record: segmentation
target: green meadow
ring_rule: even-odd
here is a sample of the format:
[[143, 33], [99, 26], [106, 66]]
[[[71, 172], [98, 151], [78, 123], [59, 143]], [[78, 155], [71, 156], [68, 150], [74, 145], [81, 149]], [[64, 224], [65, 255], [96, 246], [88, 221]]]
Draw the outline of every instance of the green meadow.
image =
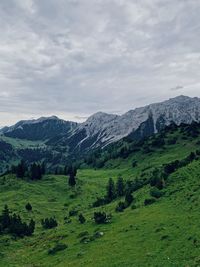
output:
[[[174, 172], [167, 178], [166, 185], [163, 190], [163, 196], [150, 205], [144, 205], [144, 200], [150, 197], [150, 187], [149, 183], [133, 193], [135, 200], [134, 204], [120, 213], [116, 212], [115, 208], [118, 202], [124, 199], [117, 199], [111, 203], [94, 209], [91, 204], [98, 198], [105, 195], [108, 180], [111, 176], [115, 182], [120, 175], [126, 180], [133, 180], [140, 177], [142, 173], [148, 174], [152, 168], [159, 167], [174, 160], [185, 158], [189, 153], [198, 149], [199, 137], [193, 138], [185, 138], [178, 132], [168, 134], [165, 138], [166, 144], [163, 148], [156, 148], [150, 153], [146, 154], [142, 150], [131, 154], [125, 159], [120, 158], [108, 161], [102, 169], [79, 169], [77, 176], [77, 186], [73, 189], [68, 186], [68, 177], [63, 175], [46, 175], [39, 181], [21, 180], [10, 174], [0, 177], [0, 210], [7, 204], [12, 212], [19, 213], [25, 222], [33, 218], [36, 222], [36, 229], [33, 236], [16, 239], [8, 235], [0, 235], [0, 266], [13, 267], [59, 266], [108, 267], [122, 267], [127, 266], [134, 267], [157, 266], [196, 267], [200, 265], [200, 160], [198, 159]], [[104, 224], [96, 224], [93, 219], [94, 211], [104, 211], [112, 216], [110, 223]], [[59, 224], [55, 229], [44, 230], [41, 225], [41, 219], [54, 216]], [[53, 254], [48, 252], [59, 244], [65, 245], [63, 249]], [[177, 144], [170, 145], [166, 143], [173, 136], [177, 136]], [[87, 220], [83, 225], [78, 220], [78, 216], [81, 212]], [[29, 212], [24, 207], [29, 201], [34, 209]], [[75, 211], [75, 216], [69, 216], [69, 211]], [[133, 160], [137, 160], [137, 167], [132, 166]], [[101, 233], [100, 237], [96, 233]]]

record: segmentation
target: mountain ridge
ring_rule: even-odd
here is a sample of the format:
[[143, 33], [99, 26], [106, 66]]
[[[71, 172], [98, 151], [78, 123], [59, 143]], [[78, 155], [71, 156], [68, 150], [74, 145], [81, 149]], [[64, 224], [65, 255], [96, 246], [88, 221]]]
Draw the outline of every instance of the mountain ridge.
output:
[[99, 148], [103, 148], [109, 144], [118, 141], [123, 138], [129, 136], [136, 139], [141, 139], [158, 132], [165, 127], [173, 123], [179, 125], [182, 123], [191, 124], [193, 121], [200, 122], [200, 98], [196, 97], [193, 98], [181, 95], [174, 98], [171, 98], [162, 102], [155, 103], [135, 109], [132, 109], [121, 115], [111, 114], [103, 112], [98, 112], [92, 115], [83, 123], [79, 123], [62, 120], [55, 116], [48, 117], [44, 117], [34, 120], [21, 121], [10, 127], [5, 127], [0, 130], [0, 133], [10, 137], [32, 140], [46, 140], [50, 146], [59, 145], [69, 147], [70, 153], [75, 153], [86, 152], [92, 149]]

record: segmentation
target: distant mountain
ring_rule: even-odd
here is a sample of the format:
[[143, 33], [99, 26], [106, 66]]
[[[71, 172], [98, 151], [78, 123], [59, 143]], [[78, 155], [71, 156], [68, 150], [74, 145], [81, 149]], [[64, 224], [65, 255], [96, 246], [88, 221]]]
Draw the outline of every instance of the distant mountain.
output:
[[180, 125], [181, 123], [190, 124], [194, 121], [199, 122], [200, 120], [200, 98], [192, 98], [185, 96], [178, 96], [178, 97], [170, 99], [166, 101], [131, 110], [121, 116], [99, 112], [88, 118], [86, 122], [78, 125], [71, 133], [71, 134], [64, 137], [60, 140], [56, 140], [56, 143], [68, 144], [71, 152], [86, 151], [99, 147], [104, 147], [109, 144], [117, 141], [129, 135], [133, 139], [140, 139], [151, 135], [158, 132], [165, 127], [173, 123]]
[[66, 121], [62, 120], [55, 116], [51, 116], [53, 117], [42, 117], [36, 120], [28, 120], [20, 121], [16, 124], [10, 127], [5, 127], [0, 130], [0, 133], [8, 137], [23, 139], [32, 140], [47, 140], [63, 134], [66, 134], [76, 128], [78, 124], [74, 122]]
[[181, 123], [190, 124], [194, 121], [199, 122], [200, 120], [200, 99], [196, 97], [192, 98], [185, 96], [179, 96], [163, 102], [153, 104], [143, 107], [131, 110], [121, 116], [99, 112], [93, 115], [86, 120], [86, 122], [79, 124], [72, 122], [62, 120], [54, 116], [47, 118], [43, 117], [37, 120], [21, 121], [13, 126], [3, 128], [0, 132], [9, 137], [33, 140], [45, 140], [47, 146], [60, 148], [67, 148], [67, 153], [74, 154], [86, 152], [99, 147], [102, 148], [127, 136], [137, 140], [151, 135], [158, 132], [165, 127], [173, 123], [180, 125]]

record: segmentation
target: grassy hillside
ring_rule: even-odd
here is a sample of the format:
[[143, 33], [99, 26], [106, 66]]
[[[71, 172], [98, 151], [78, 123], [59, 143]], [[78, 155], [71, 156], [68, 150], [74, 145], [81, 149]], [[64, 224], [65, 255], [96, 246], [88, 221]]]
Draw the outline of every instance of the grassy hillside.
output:
[[[83, 169], [78, 171], [78, 184], [75, 190], [67, 186], [67, 177], [63, 176], [47, 175], [40, 181], [26, 181], [18, 179], [11, 174], [0, 178], [0, 210], [7, 203], [12, 211], [19, 213], [24, 220], [32, 218], [36, 221], [36, 230], [33, 236], [15, 240], [7, 235], [0, 236], [0, 266], [92, 266], [103, 267], [134, 266], [138, 267], [149, 266], [200, 266], [200, 215], [199, 211], [200, 191], [199, 175], [200, 171], [200, 162], [199, 158], [172, 173], [166, 180], [166, 187], [162, 190], [164, 195], [151, 205], [145, 206], [143, 201], [150, 197], [150, 184], [145, 185], [140, 189], [133, 193], [136, 200], [134, 206], [129, 207], [122, 213], [115, 212], [115, 208], [120, 199], [116, 200], [109, 204], [98, 208], [93, 208], [91, 204], [96, 200], [97, 196], [104, 196], [108, 180], [111, 176], [115, 181], [120, 174], [125, 179], [140, 179], [148, 176], [155, 167], [159, 168], [164, 164], [179, 159], [184, 159], [189, 153], [198, 149], [199, 135], [194, 136], [182, 133], [180, 129], [168, 133], [164, 136], [165, 145], [152, 147], [153, 138], [148, 140], [148, 147], [152, 150], [147, 152], [143, 143], [139, 151], [130, 153], [126, 158], [117, 158], [106, 162], [103, 169]], [[93, 212], [102, 210], [112, 214], [111, 223], [100, 225], [95, 224], [93, 220]], [[57, 228], [49, 230], [42, 229], [40, 219], [50, 216], [55, 216], [59, 224]], [[86, 224], [79, 224], [77, 215], [69, 217], [70, 210], [75, 210], [85, 216]], [[58, 244], [67, 244], [67, 248], [52, 255], [47, 252]], [[27, 212], [24, 205], [29, 201], [33, 208], [32, 212]], [[176, 144], [169, 141], [176, 136]], [[133, 167], [133, 161], [137, 161], [137, 165]], [[102, 234], [99, 238], [98, 233]]]

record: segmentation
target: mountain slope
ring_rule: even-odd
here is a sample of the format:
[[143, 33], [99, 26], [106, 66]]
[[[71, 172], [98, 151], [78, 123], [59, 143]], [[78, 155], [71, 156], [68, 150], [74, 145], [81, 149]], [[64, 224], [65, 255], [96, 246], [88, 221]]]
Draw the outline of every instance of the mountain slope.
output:
[[77, 123], [68, 121], [65, 121], [60, 119], [55, 116], [51, 116], [53, 117], [42, 117], [36, 120], [29, 120], [21, 121], [14, 125], [15, 126], [8, 127], [4, 127], [4, 128], [0, 130], [0, 134], [1, 133], [8, 137], [23, 139], [30, 140], [44, 140], [56, 137], [63, 134], [66, 134], [71, 131], [77, 127]]
[[[184, 96], [180, 96], [160, 103], [153, 104], [130, 111], [120, 116], [103, 113], [97, 113], [88, 118], [86, 122], [81, 124], [69, 135], [62, 138], [61, 142], [69, 146], [71, 151], [75, 153], [86, 151], [99, 147], [104, 147], [109, 144], [117, 141], [129, 135], [134, 139], [140, 139], [158, 132], [165, 127], [173, 123], [180, 125], [181, 123], [190, 124], [194, 121], [199, 123], [200, 119], [200, 98], [192, 98]], [[61, 141], [57, 140], [57, 144]]]
[[[58, 164], [58, 160], [60, 157], [60, 165], [65, 164], [67, 159], [73, 161], [84, 157], [85, 155], [98, 148], [102, 149], [121, 140], [125, 137], [137, 141], [161, 131], [163, 129], [167, 126], [173, 124], [179, 125], [183, 123], [188, 124], [200, 121], [200, 99], [183, 96], [180, 96], [160, 103], [152, 104], [144, 107], [129, 111], [121, 116], [117, 115], [98, 112], [87, 119], [86, 122], [79, 124], [72, 122], [61, 120], [54, 116], [49, 118], [41, 118], [37, 120], [25, 121], [21, 121], [14, 126], [3, 128], [0, 132], [2, 134], [1, 139], [5, 136], [16, 140], [15, 143], [20, 140], [42, 141], [44, 151], [39, 150], [38, 159], [35, 155], [34, 159], [40, 161], [46, 152], [48, 158], [54, 165]], [[25, 155], [24, 151], [19, 155]], [[50, 152], [52, 155], [48, 156]], [[5, 160], [4, 165], [7, 164]]]

